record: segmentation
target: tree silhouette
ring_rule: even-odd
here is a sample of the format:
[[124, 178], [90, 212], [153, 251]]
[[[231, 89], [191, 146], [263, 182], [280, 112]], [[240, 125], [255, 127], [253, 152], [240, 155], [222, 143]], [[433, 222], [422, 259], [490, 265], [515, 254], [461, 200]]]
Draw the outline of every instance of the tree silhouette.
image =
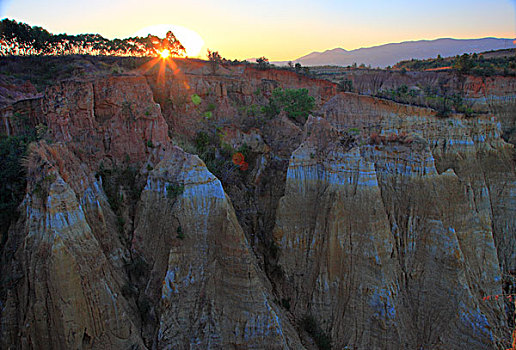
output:
[[0, 22], [0, 56], [19, 55], [67, 55], [78, 54], [124, 56], [157, 56], [162, 50], [167, 49], [174, 56], [184, 56], [186, 52], [184, 47], [170, 30], [163, 40], [151, 34], [145, 37], [137, 37], [125, 39], [107, 39], [98, 34], [82, 34], [76, 35], [60, 34], [54, 35], [42, 28], [37, 26], [31, 27], [24, 23], [19, 23], [13, 20], [5, 19]]
[[258, 65], [258, 69], [265, 70], [269, 68], [270, 68], [270, 64], [268, 59], [265, 57], [263, 56], [257, 59], [256, 60], [256, 61]]

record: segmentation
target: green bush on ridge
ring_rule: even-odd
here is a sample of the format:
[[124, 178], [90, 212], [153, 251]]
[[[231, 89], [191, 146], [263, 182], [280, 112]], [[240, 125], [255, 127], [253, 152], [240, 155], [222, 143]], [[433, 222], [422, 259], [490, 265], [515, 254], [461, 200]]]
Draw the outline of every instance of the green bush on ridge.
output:
[[315, 99], [309, 95], [307, 89], [285, 89], [277, 88], [273, 90], [272, 95], [269, 101], [269, 105], [265, 107], [265, 112], [269, 117], [273, 117], [283, 111], [287, 114], [288, 117], [296, 120], [300, 119], [305, 120], [315, 107]]

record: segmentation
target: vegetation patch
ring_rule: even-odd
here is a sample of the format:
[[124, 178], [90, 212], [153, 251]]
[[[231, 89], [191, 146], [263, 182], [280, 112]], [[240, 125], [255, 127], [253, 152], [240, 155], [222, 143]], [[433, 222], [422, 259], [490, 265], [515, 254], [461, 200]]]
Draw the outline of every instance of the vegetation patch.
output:
[[[440, 55], [436, 58], [428, 59], [424, 60], [414, 59], [399, 62], [392, 68], [401, 69], [416, 71], [433, 70], [441, 70], [445, 69], [457, 71], [462, 74], [470, 74], [478, 76], [490, 76], [495, 75], [516, 76], [516, 57], [513, 50], [502, 50], [491, 52], [487, 52], [483, 54], [465, 54], [452, 57], [442, 58]], [[494, 54], [500, 52], [499, 56]], [[507, 54], [503, 54], [504, 51], [507, 51]]]
[[220, 129], [216, 129], [216, 132], [211, 133], [204, 131], [198, 132], [194, 141], [195, 152], [205, 163], [209, 171], [213, 173], [223, 184], [233, 184], [241, 181], [246, 172], [249, 168], [249, 162], [253, 159], [253, 155], [248, 146], [244, 144], [237, 149], [222, 141], [222, 134]]
[[409, 88], [407, 85], [403, 84], [395, 89], [379, 90], [374, 96], [389, 99], [401, 103], [428, 107], [436, 110], [439, 117], [447, 117], [453, 112], [462, 113], [469, 117], [474, 114], [473, 106], [473, 102], [466, 100], [458, 93], [449, 94], [447, 90], [439, 91], [430, 87], [424, 87], [423, 89], [415, 88]]
[[273, 117], [277, 115], [282, 111], [286, 113], [288, 117], [300, 121], [305, 121], [315, 107], [315, 99], [309, 95], [307, 89], [285, 89], [277, 88], [273, 90], [272, 95], [269, 101], [269, 105], [265, 107], [265, 112], [269, 117]]
[[199, 95], [195, 94], [194, 93], [191, 97], [192, 103], [194, 103], [194, 105], [199, 105], [202, 101], [201, 97]]

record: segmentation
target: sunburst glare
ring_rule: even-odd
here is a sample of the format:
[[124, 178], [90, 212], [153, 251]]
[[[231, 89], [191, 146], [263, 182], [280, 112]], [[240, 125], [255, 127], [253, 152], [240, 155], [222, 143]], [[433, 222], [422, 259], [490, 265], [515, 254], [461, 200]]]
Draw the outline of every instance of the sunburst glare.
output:
[[144, 37], [150, 34], [155, 35], [159, 37], [164, 37], [168, 31], [172, 31], [177, 38], [185, 48], [187, 56], [191, 57], [195, 57], [200, 54], [201, 50], [204, 46], [204, 41], [200, 35], [194, 31], [190, 29], [178, 25], [166, 24], [161, 24], [159, 25], [155, 25], [144, 28], [133, 34], [133, 36], [140, 36]]
[[167, 59], [170, 55], [170, 51], [167, 49], [165, 49], [161, 51], [160, 54], [161, 58], [163, 59]]

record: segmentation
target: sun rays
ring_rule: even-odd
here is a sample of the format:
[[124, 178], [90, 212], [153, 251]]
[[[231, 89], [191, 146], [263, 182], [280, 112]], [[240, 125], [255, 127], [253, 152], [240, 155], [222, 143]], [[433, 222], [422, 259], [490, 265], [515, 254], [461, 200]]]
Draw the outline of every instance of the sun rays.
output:
[[165, 49], [161, 51], [160, 54], [161, 58], [163, 59], [167, 59], [170, 55], [170, 51], [167, 49]]
[[204, 46], [204, 41], [200, 35], [195, 31], [185, 27], [177, 25], [169, 24], [160, 24], [146, 27], [140, 30], [133, 34], [133, 36], [140, 36], [145, 37], [150, 34], [160, 37], [164, 37], [168, 31], [172, 31], [174, 34], [184, 47], [186, 56], [192, 57], [196, 57], [200, 54], [201, 50]]
[[149, 71], [159, 64], [157, 77], [157, 81], [159, 85], [164, 85], [167, 72], [170, 73], [180, 80], [183, 80], [185, 89], [189, 90], [189, 86], [185, 78], [177, 64], [174, 62], [174, 58], [171, 57], [170, 53], [166, 48], [159, 53], [159, 56], [154, 58], [140, 67], [138, 70], [143, 74], [147, 73]]

